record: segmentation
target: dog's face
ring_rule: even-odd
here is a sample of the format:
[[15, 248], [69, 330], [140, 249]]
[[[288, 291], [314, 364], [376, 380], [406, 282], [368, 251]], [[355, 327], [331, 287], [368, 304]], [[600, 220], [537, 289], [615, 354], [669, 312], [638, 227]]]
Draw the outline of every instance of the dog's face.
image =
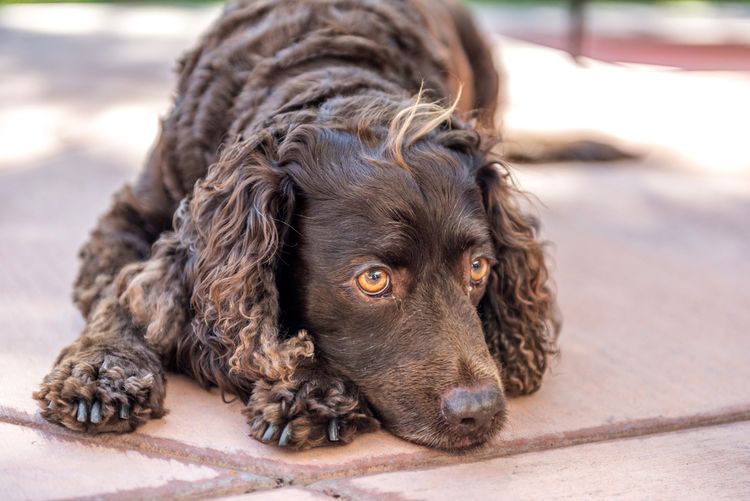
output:
[[386, 426], [397, 435], [422, 444], [451, 449], [465, 448], [483, 443], [501, 427], [505, 416], [504, 395], [496, 361], [489, 353], [477, 307], [483, 297], [496, 257], [481, 193], [470, 158], [445, 147], [428, 143], [412, 151], [406, 169], [378, 157], [348, 133], [330, 132], [307, 143], [310, 165], [288, 166], [299, 192], [296, 213], [279, 278], [283, 309], [291, 324], [308, 329], [314, 337], [317, 355], [328, 365], [357, 384]]

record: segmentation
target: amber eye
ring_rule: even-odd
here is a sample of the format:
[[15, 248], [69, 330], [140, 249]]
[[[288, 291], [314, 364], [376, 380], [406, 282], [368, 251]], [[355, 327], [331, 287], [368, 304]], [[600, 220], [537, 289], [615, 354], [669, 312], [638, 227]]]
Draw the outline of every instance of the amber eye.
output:
[[371, 268], [360, 274], [357, 278], [357, 283], [359, 287], [365, 294], [373, 296], [379, 295], [386, 291], [390, 285], [390, 277], [386, 270], [379, 268]]
[[481, 282], [485, 278], [489, 272], [490, 267], [488, 259], [481, 257], [473, 260], [470, 267], [470, 277], [472, 282], [477, 283]]

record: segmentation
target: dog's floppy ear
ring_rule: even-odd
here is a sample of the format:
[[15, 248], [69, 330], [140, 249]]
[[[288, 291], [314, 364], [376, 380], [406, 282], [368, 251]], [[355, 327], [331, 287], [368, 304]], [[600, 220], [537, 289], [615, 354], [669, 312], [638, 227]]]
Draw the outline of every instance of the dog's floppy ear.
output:
[[538, 390], [548, 362], [548, 356], [554, 352], [559, 325], [554, 295], [550, 287], [543, 248], [537, 238], [537, 225], [535, 220], [522, 212], [517, 201], [519, 194], [507, 172], [499, 163], [490, 163], [479, 168], [477, 172], [477, 182], [481, 189], [485, 208], [490, 226], [497, 262], [492, 268], [486, 292], [479, 306], [479, 313], [483, 323], [486, 339], [491, 352], [500, 362], [505, 389], [508, 394], [527, 394]]
[[[276, 284], [276, 274], [285, 234], [294, 211], [294, 190], [290, 179], [267, 154], [268, 148], [257, 142], [246, 141], [229, 148], [211, 169], [207, 177], [196, 184], [182, 228], [183, 245], [188, 247], [190, 256], [187, 272], [192, 290], [191, 305], [195, 312], [192, 328], [202, 347], [195, 344], [189, 347], [194, 368], [206, 375], [210, 382], [249, 394], [248, 382], [259, 380], [282, 381], [291, 378], [300, 361], [312, 357], [313, 349], [312, 340], [303, 332], [283, 340], [279, 330], [279, 296]], [[229, 374], [222, 374], [222, 367], [229, 367]], [[222, 384], [227, 377], [232, 384]]]

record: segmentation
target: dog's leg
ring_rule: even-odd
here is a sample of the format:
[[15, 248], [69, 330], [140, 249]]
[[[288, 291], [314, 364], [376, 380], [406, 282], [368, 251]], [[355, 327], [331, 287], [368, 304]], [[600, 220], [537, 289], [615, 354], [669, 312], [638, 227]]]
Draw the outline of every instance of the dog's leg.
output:
[[74, 301], [84, 316], [88, 317], [105, 290], [124, 266], [130, 263], [147, 259], [151, 252], [151, 246], [163, 232], [171, 228], [173, 214], [180, 200], [185, 194], [181, 187], [184, 181], [179, 178], [181, 174], [169, 165], [167, 150], [167, 140], [162, 133], [154, 147], [138, 180], [133, 186], [127, 185], [115, 194], [112, 206], [100, 219], [80, 252], [81, 264], [74, 288]]
[[537, 133], [526, 131], [516, 131], [510, 130], [503, 136], [503, 141], [497, 148], [499, 154], [507, 161], [528, 164], [558, 162], [610, 162], [624, 160], [633, 160], [639, 158], [644, 153], [634, 150], [630, 150], [615, 138], [589, 132], [567, 133]]
[[178, 247], [175, 233], [167, 233], [155, 244], [153, 256], [149, 260], [132, 263], [121, 270], [114, 282], [105, 288], [89, 317], [82, 336], [60, 353], [53, 369], [45, 378], [39, 390], [33, 395], [39, 402], [43, 417], [72, 429], [95, 433], [108, 431], [123, 432], [132, 430], [149, 418], [157, 418], [164, 414], [165, 380], [162, 363], [172, 358], [178, 340], [185, 335], [189, 309], [184, 277], [186, 255]]
[[336, 443], [349, 444], [357, 433], [376, 431], [380, 426], [354, 384], [342, 378], [317, 370], [300, 370], [293, 381], [272, 381], [262, 380], [255, 383], [252, 395], [245, 411], [251, 428], [251, 436], [265, 443], [274, 443], [284, 447], [303, 449]]
[[74, 301], [82, 313], [87, 317], [121, 268], [132, 262], [147, 259], [150, 253], [152, 244], [162, 229], [162, 225], [154, 225], [149, 223], [150, 218], [144, 214], [131, 187], [126, 185], [115, 195], [113, 203], [108, 212], [101, 217], [88, 240], [81, 249], [79, 255], [81, 263], [74, 287]]
[[164, 412], [165, 381], [161, 363], [158, 354], [147, 345], [139, 329], [133, 323], [131, 317], [117, 301], [113, 294], [109, 294], [98, 302], [82, 335], [73, 343], [61, 352], [52, 371], [45, 377], [40, 389], [33, 396], [39, 401], [42, 416], [49, 421], [61, 424], [71, 429], [93, 433], [131, 431], [150, 418], [160, 417]]

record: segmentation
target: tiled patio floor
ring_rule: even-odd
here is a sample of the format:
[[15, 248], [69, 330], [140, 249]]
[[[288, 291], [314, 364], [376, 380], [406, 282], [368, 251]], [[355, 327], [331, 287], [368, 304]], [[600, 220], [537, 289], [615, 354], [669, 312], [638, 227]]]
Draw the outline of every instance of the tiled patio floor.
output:
[[518, 169], [521, 184], [540, 199], [537, 208], [556, 263], [555, 275], [565, 320], [560, 355], [540, 393], [511, 402], [509, 427], [488, 447], [466, 455], [450, 455], [411, 445], [384, 432], [361, 437], [350, 446], [292, 453], [250, 440], [238, 404], [224, 404], [217, 393], [203, 391], [183, 376], [170, 376], [167, 403], [170, 414], [130, 435], [87, 437], [48, 424], [41, 419], [30, 396], [62, 346], [74, 339], [83, 324], [69, 299], [78, 248], [115, 188], [135, 175], [156, 129], [156, 117], [166, 110], [173, 82], [169, 71], [176, 56], [194, 40], [215, 9], [74, 7], [0, 8], [0, 326], [0, 499], [39, 499], [82, 497], [147, 498], [233, 496], [256, 490], [249, 499], [437, 499], [603, 497], [667, 498], [744, 497], [750, 492], [750, 202], [750, 151], [747, 147], [747, 118], [750, 114], [750, 77], [742, 73], [675, 73], [652, 68], [626, 68], [597, 65], [579, 70], [554, 51], [506, 41], [512, 105], [509, 125], [560, 132], [572, 127], [604, 130], [647, 153], [641, 161], [607, 165], [557, 165]]

